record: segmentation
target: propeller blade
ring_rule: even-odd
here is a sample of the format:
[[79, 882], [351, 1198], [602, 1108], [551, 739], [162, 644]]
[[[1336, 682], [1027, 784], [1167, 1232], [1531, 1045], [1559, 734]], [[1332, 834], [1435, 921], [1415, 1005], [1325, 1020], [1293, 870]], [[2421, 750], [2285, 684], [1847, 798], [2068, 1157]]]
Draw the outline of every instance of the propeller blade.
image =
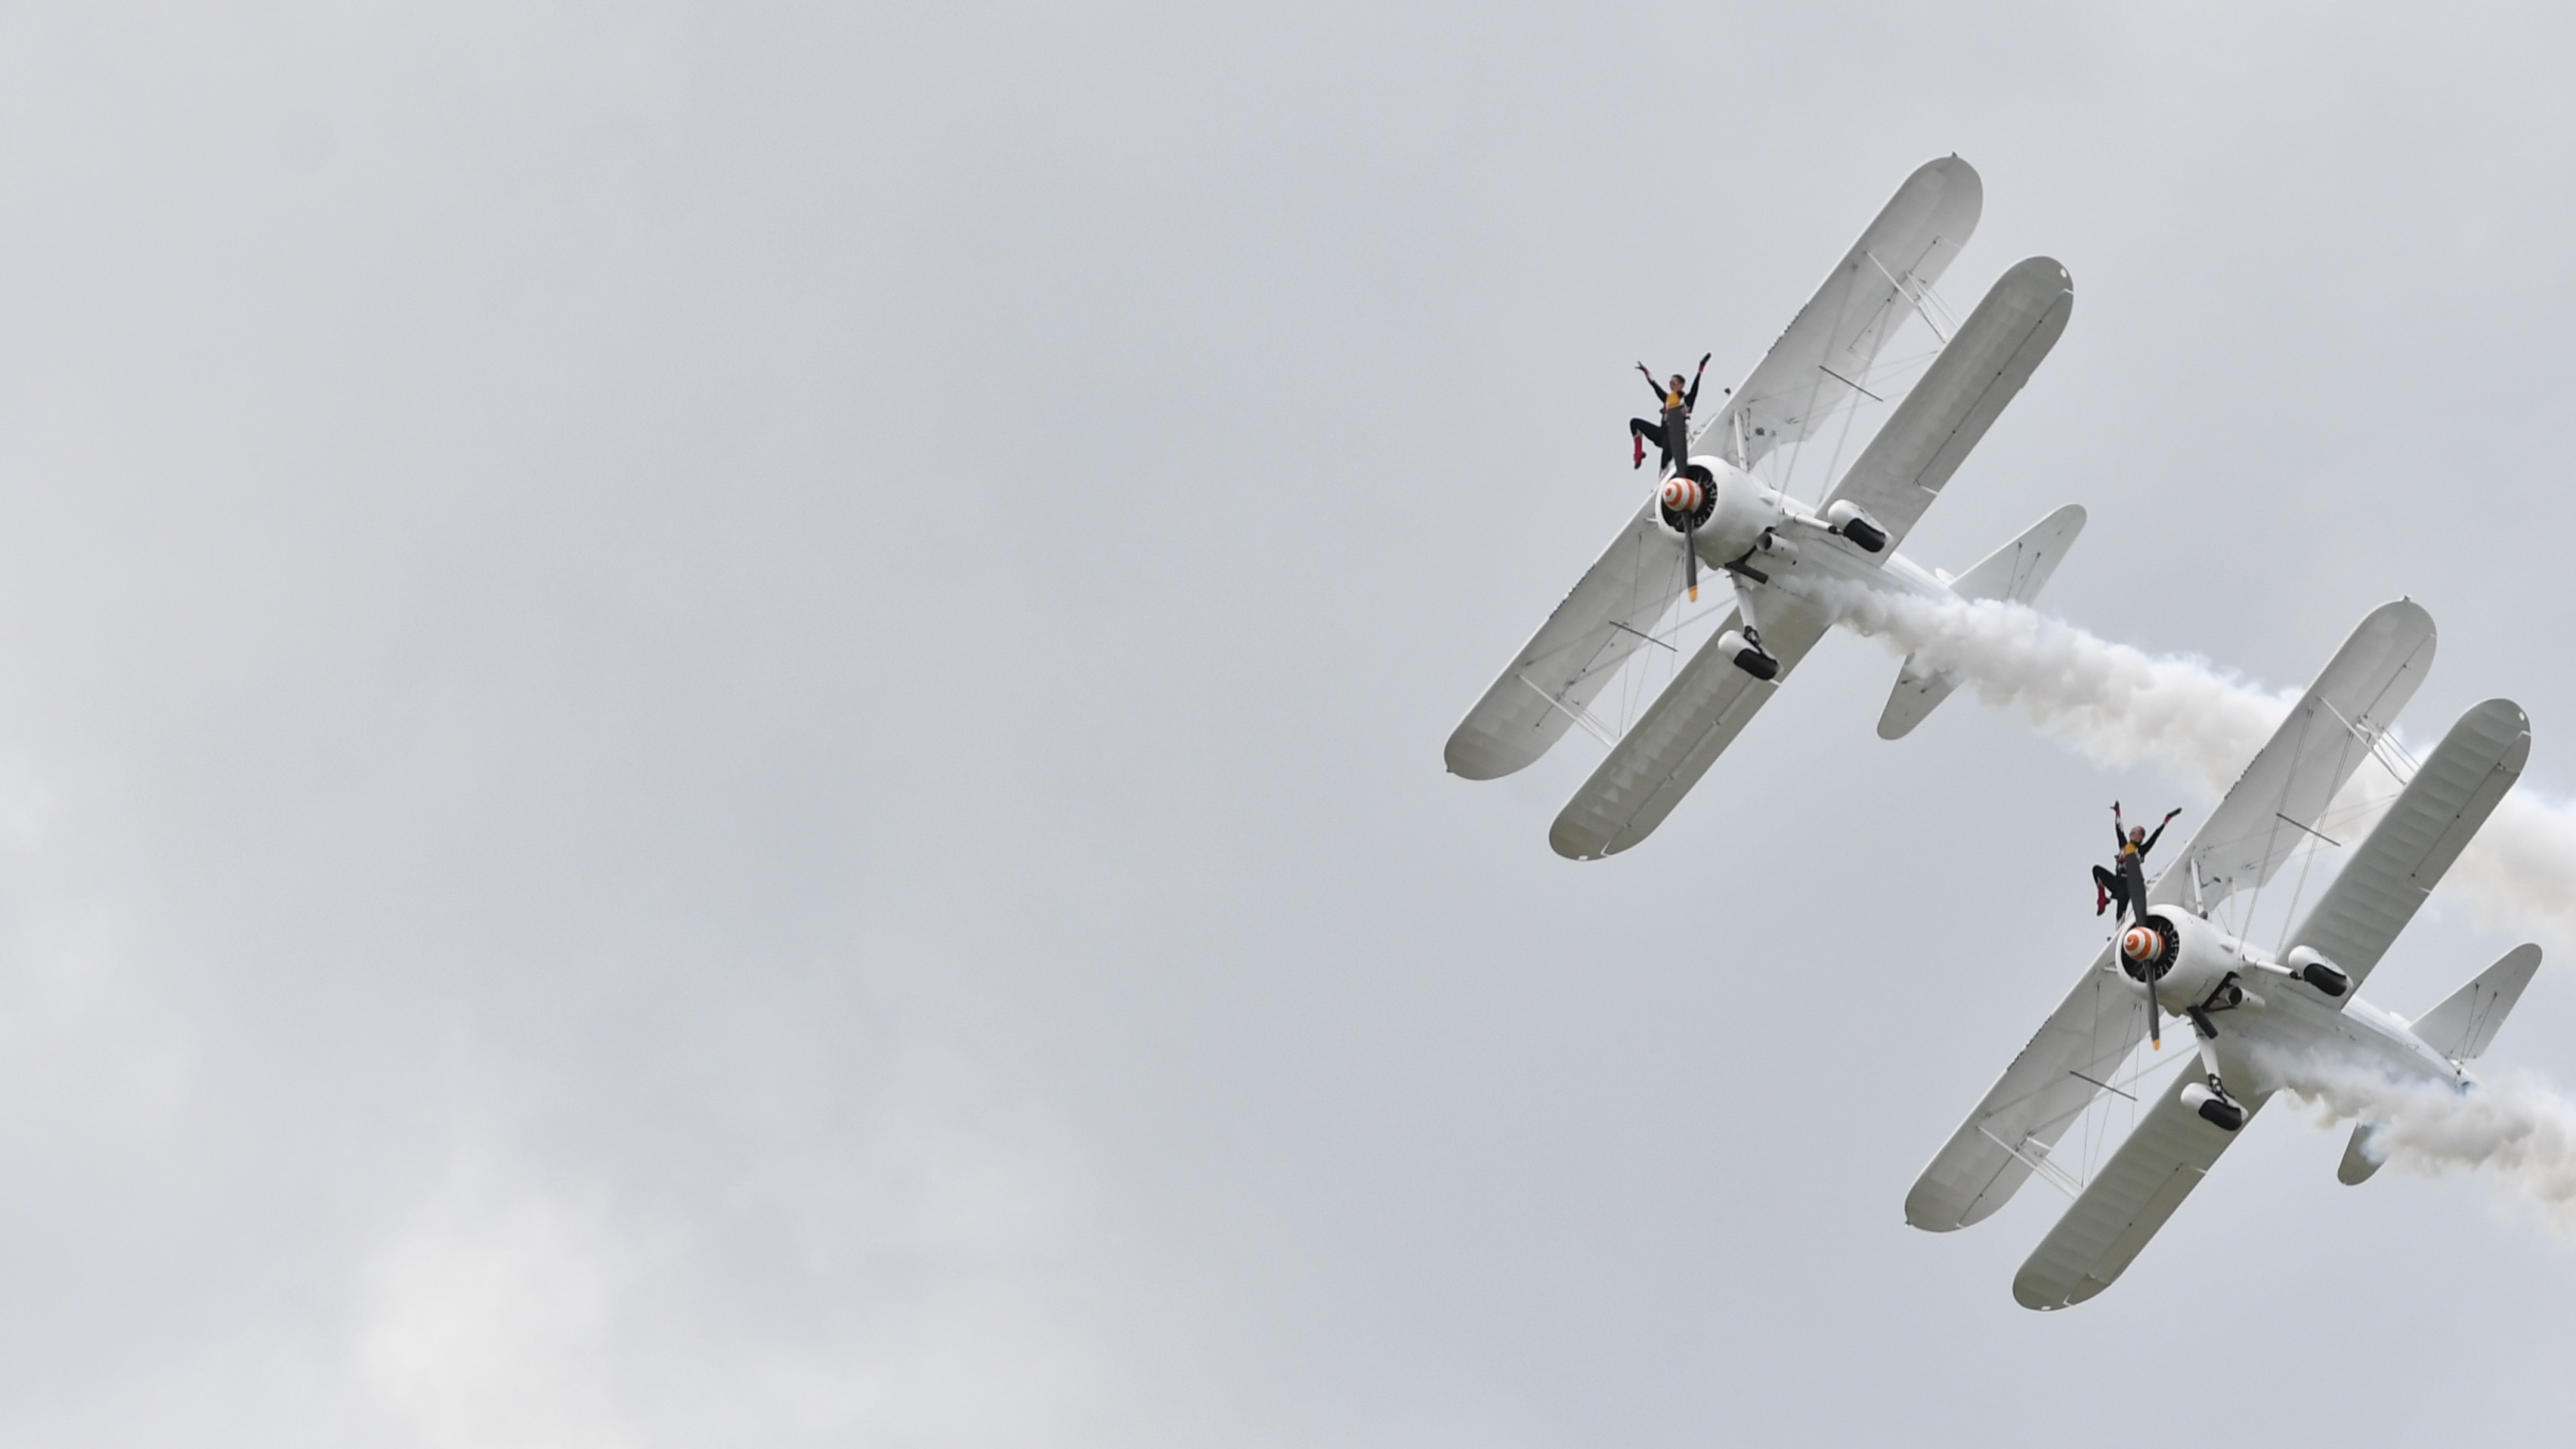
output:
[[1689, 601], [1696, 603], [1698, 596], [1698, 563], [1695, 538], [1696, 526], [1696, 507], [1685, 516], [1686, 574]]
[[[2152, 1049], [2161, 1051], [2161, 1009], [2155, 986], [2154, 958], [2141, 963], [2142, 973], [2145, 981], [2150, 1020], [2150, 1036]], [[2140, 925], [2144, 926], [2144, 917], [2142, 911], [2135, 916]]]
[[2147, 926], [2143, 911], [2134, 911], [2131, 916], [2134, 924], [2120, 934], [2115, 949], [2133, 965], [2146, 994], [2149, 1017], [2150, 1041], [2154, 1049], [2161, 1051], [2161, 1010], [2156, 991], [2154, 965], [2161, 955], [2163, 946], [2153, 929]]

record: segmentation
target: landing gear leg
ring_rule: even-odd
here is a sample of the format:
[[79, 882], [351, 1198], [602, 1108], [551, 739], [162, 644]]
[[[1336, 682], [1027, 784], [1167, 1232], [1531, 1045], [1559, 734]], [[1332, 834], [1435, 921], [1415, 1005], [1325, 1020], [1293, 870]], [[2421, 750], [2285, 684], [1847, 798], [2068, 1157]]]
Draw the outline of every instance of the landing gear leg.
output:
[[1737, 666], [1758, 679], [1767, 681], [1777, 678], [1781, 663], [1763, 646], [1756, 616], [1753, 582], [1742, 571], [1730, 566], [1742, 628], [1720, 637], [1720, 647], [1732, 653]]
[[2216, 1029], [2204, 1007], [2194, 1006], [2186, 1011], [2192, 1025], [2206, 1085], [2193, 1084], [2185, 1087], [2182, 1098], [2203, 1119], [2231, 1133], [2241, 1129], [2248, 1115], [2244, 1107], [2233, 1099], [2224, 1086], [2215, 1049]]

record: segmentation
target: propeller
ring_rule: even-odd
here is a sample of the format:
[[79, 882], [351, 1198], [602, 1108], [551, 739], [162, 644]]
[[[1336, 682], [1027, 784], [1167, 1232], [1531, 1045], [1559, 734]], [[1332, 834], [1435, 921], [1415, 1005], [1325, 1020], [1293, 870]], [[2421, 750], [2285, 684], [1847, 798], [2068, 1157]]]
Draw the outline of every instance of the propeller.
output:
[[2132, 925], [2121, 937], [2121, 953], [2136, 966], [2145, 987], [2149, 1012], [2151, 1045], [2157, 1050], [2161, 1050], [2161, 1010], [2155, 987], [2154, 963], [2162, 954], [2166, 944], [2161, 933], [2144, 924]]
[[[1696, 551], [1696, 535], [1697, 500], [1694, 496], [1691, 508], [1685, 518], [1686, 583], [1689, 602], [1696, 603], [1698, 596], [1698, 559]], [[1694, 495], [1698, 491], [1694, 485]]]
[[1697, 518], [1707, 497], [1704, 485], [1687, 471], [1677, 469], [1663, 484], [1659, 498], [1663, 507], [1680, 516], [1685, 540], [1686, 580], [1689, 600], [1696, 603], [1698, 596], [1698, 559], [1696, 551], [1696, 532]]

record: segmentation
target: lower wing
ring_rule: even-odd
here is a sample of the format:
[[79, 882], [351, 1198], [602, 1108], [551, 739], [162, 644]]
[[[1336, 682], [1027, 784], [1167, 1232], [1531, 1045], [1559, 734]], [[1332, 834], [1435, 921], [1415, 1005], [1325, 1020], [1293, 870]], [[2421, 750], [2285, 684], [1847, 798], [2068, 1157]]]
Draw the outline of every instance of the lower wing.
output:
[[[2234, 1139], [2242, 1135], [2210, 1124], [2180, 1098], [2184, 1088], [2200, 1078], [2188, 1067], [2182, 1071], [2022, 1266], [2014, 1281], [2014, 1298], [2025, 1307], [2047, 1311], [2082, 1302], [2105, 1290], [2138, 1255]], [[2250, 1117], [2268, 1100], [2268, 1094], [2240, 1098]]]
[[2114, 963], [2112, 947], [2108, 946], [1918, 1178], [1904, 1203], [1907, 1223], [1928, 1231], [1947, 1232], [1976, 1223], [2001, 1208], [2048, 1156], [2061, 1135], [2084, 1112], [2145, 1035], [2144, 998]]
[[1549, 841], [1558, 854], [1574, 859], [1593, 859], [1626, 850], [1650, 834], [1715, 761], [1830, 626], [1826, 613], [1795, 600], [1763, 607], [1762, 646], [1780, 662], [1775, 681], [1758, 680], [1741, 668], [1719, 642], [1741, 625], [1735, 613], [1701, 647], [1562, 809], [1551, 830]]
[[1453, 732], [1443, 753], [1448, 770], [1468, 779], [1492, 779], [1520, 770], [1539, 759], [1584, 711], [1684, 589], [1684, 544], [1658, 523], [1655, 502], [1649, 498]]

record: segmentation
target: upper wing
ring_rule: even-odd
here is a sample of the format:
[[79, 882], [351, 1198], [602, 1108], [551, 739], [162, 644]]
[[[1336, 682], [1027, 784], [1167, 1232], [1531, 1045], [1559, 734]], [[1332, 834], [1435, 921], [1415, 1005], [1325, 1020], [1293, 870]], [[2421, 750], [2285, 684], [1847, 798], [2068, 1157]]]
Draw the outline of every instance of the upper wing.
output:
[[2306, 945], [2346, 972], [2358, 987], [2520, 774], [2531, 747], [2527, 717], [2513, 701], [2493, 698], [2471, 709], [2456, 722], [2290, 938], [2293, 946]]
[[1657, 827], [1821, 637], [1831, 622], [1823, 611], [1783, 595], [1779, 603], [1764, 602], [1762, 645], [1781, 662], [1778, 682], [1756, 681], [1717, 646], [1724, 633], [1741, 625], [1735, 613], [1701, 647], [1562, 809], [1550, 832], [1550, 844], [1560, 855], [1579, 860], [1614, 854], [1635, 845]]
[[1457, 727], [1446, 744], [1445, 760], [1448, 770], [1469, 779], [1491, 779], [1522, 769], [1542, 756], [1606, 685], [1684, 588], [1684, 544], [1659, 526], [1650, 497]]
[[1872, 366], [1883, 346], [1902, 323], [1919, 290], [1938, 280], [1974, 229], [1982, 209], [1982, 183], [1974, 169], [1956, 155], [1928, 162], [1910, 175], [1757, 366], [1718, 409], [1708, 413], [1693, 437], [1714, 437], [1718, 454], [1748, 469], [1774, 447], [1806, 439]]
[[[2015, 1299], [2027, 1308], [2050, 1310], [2085, 1301], [2107, 1288], [2128, 1266], [2241, 1131], [2230, 1133], [2204, 1120], [2179, 1100], [2183, 1087], [2198, 1077], [2188, 1068], [2176, 1074], [2172, 1083], [2025, 1262], [2012, 1285]], [[2268, 1099], [2269, 1093], [2239, 1098], [2250, 1119]]]
[[2262, 886], [2312, 832], [2327, 808], [2423, 680], [2436, 650], [2435, 628], [2428, 612], [2403, 598], [2376, 609], [2361, 623], [2189, 842], [2148, 891], [2152, 903], [2194, 905], [2205, 911], [2236, 891]]
[[1917, 385], [1907, 394], [1826, 501], [1852, 500], [1888, 532], [1892, 545], [1902, 539], [2062, 335], [2072, 310], [2071, 280], [2061, 264], [2044, 256], [2022, 261], [1999, 279]]
[[[2420, 683], [2435, 650], [2432, 620], [2418, 605], [2402, 600], [2378, 608], [2358, 626], [2168, 871], [2150, 887], [2149, 900], [2162, 905], [2190, 901], [2196, 872], [2203, 907], [2267, 880], [2358, 766], [2376, 739]], [[2116, 968], [2109, 945], [1923, 1172], [1907, 1201], [1907, 1221], [1921, 1228], [1944, 1232], [1979, 1221], [2011, 1197], [2142, 1035], [2143, 1001]]]

